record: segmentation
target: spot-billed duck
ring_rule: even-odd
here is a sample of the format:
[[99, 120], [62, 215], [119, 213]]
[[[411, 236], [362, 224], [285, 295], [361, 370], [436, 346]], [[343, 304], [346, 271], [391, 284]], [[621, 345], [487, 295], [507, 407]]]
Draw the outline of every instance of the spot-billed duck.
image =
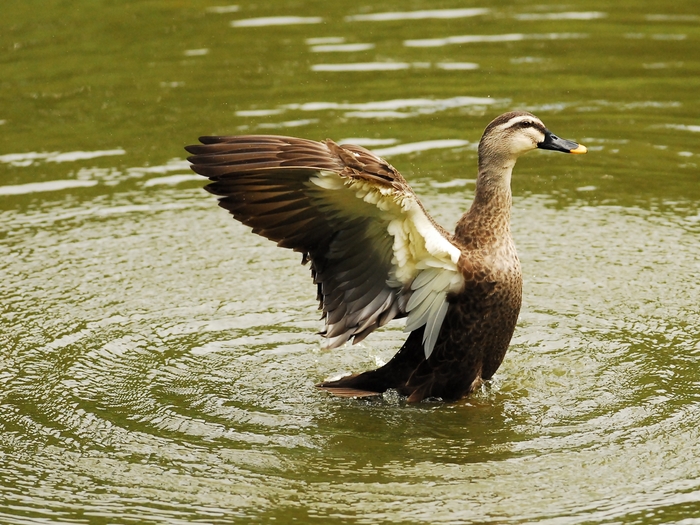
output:
[[393, 388], [413, 402], [432, 397], [450, 401], [466, 396], [497, 371], [509, 346], [521, 306], [522, 272], [510, 230], [511, 176], [517, 157], [536, 148], [572, 153], [586, 153], [586, 147], [552, 134], [536, 116], [525, 112], [508, 112], [494, 119], [485, 129], [478, 148], [478, 174], [474, 199], [469, 210], [459, 219], [453, 235], [435, 222], [403, 177], [393, 166], [361, 146], [280, 136], [261, 135], [201, 137], [201, 144], [186, 147], [194, 171], [214, 181], [205, 188], [219, 197], [219, 205], [258, 234], [301, 253], [303, 263], [309, 262], [325, 324], [323, 334], [330, 349], [352, 340], [355, 344], [392, 319], [406, 317], [407, 341], [388, 363], [377, 369], [321, 383], [317, 387], [343, 397], [374, 396]]

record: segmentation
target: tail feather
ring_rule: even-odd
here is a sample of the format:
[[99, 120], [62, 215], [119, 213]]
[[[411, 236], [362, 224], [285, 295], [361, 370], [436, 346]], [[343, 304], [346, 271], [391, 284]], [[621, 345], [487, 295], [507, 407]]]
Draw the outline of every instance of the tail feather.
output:
[[382, 373], [382, 368], [343, 377], [337, 380], [323, 382], [316, 385], [319, 389], [325, 390], [339, 397], [362, 397], [379, 396], [385, 391], [393, 387], [393, 382], [387, 380], [388, 378]]
[[378, 396], [390, 389], [397, 389], [402, 395], [410, 395], [413, 389], [406, 391], [406, 385], [411, 375], [421, 361], [425, 360], [422, 343], [423, 327], [418, 330], [413, 331], [397, 354], [385, 365], [377, 369], [351, 375], [332, 381], [328, 381], [317, 384], [318, 388], [340, 397], [365, 397]]
[[338, 380], [322, 382], [316, 385], [317, 388], [324, 390], [338, 397], [346, 397], [350, 398], [359, 397], [369, 397], [380, 396], [384, 390], [380, 385], [376, 384], [376, 387], [367, 381], [363, 381], [358, 377], [365, 374], [355, 374], [353, 375], [344, 377]]

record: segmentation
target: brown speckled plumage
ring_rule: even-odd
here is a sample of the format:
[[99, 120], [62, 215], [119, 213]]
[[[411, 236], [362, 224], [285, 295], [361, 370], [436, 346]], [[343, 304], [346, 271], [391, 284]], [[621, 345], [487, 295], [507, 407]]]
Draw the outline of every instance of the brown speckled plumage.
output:
[[377, 395], [393, 387], [413, 402], [428, 398], [458, 400], [492, 377], [503, 360], [515, 328], [521, 304], [522, 273], [510, 231], [511, 173], [518, 156], [536, 147], [583, 154], [586, 148], [552, 135], [537, 117], [525, 112], [512, 112], [499, 116], [487, 126], [479, 146], [479, 172], [474, 200], [468, 212], [459, 219], [453, 236], [433, 221], [404, 179], [392, 166], [362, 147], [278, 136], [202, 137], [202, 145], [188, 146], [193, 170], [213, 180], [207, 189], [220, 197], [220, 205], [255, 232], [303, 254], [302, 262], [310, 264], [326, 326], [324, 334], [331, 348], [350, 340], [357, 342], [394, 318], [407, 317], [411, 332], [399, 352], [383, 367], [317, 385], [341, 397]]

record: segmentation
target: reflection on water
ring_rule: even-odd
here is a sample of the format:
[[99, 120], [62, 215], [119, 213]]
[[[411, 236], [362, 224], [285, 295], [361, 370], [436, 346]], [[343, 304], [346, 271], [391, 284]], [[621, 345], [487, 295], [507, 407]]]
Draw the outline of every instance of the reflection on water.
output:
[[666, 127], [670, 129], [680, 130], [687, 131], [696, 132], [700, 132], [700, 125], [683, 125], [671, 124], [667, 124]]
[[311, 71], [340, 72], [363, 71], [392, 71], [405, 69], [409, 69], [411, 65], [407, 63], [399, 62], [372, 62], [368, 63], [357, 63], [335, 64], [316, 64], [311, 66]]
[[410, 20], [433, 19], [455, 19], [478, 16], [486, 14], [491, 10], [486, 8], [461, 8], [459, 9], [436, 9], [401, 12], [391, 12], [351, 15], [344, 17], [346, 21], [351, 22], [364, 21], [362, 22], [373, 21], [387, 21]]
[[123, 155], [127, 152], [121, 148], [112, 150], [100, 151], [83, 151], [40, 153], [36, 152], [7, 154], [0, 155], [0, 163], [6, 163], [20, 167], [25, 167], [30, 165], [37, 161], [54, 162], [58, 163], [92, 159], [106, 156]]
[[291, 110], [295, 111], [310, 112], [337, 110], [344, 111], [343, 116], [350, 118], [408, 118], [423, 114], [429, 114], [444, 111], [451, 109], [473, 107], [477, 108], [502, 102], [492, 98], [480, 97], [461, 96], [445, 99], [400, 99], [355, 103], [319, 102], [308, 102], [301, 104], [289, 104], [275, 110], [254, 110], [243, 114], [250, 117], [275, 115]]
[[475, 63], [467, 62], [447, 62], [443, 63], [437, 63], [436, 67], [440, 69], [451, 70], [471, 70], [478, 69], [479, 65]]
[[201, 56], [206, 55], [210, 52], [208, 48], [202, 48], [200, 49], [195, 49], [185, 50], [184, 53], [185, 56]]
[[647, 21], [662, 22], [700, 22], [700, 15], [684, 14], [679, 15], [667, 14], [649, 14], [644, 16]]
[[0, 195], [15, 195], [63, 190], [73, 188], [96, 186], [97, 181], [89, 180], [56, 180], [37, 183], [31, 183], [16, 185], [0, 186]]
[[236, 20], [231, 22], [231, 27], [261, 27], [286, 25], [309, 24], [318, 24], [323, 22], [323, 17], [310, 17], [288, 16], [277, 16], [275, 17], [270, 17], [246, 19]]
[[437, 47], [455, 44], [482, 43], [501, 42], [514, 42], [526, 40], [552, 40], [579, 39], [588, 38], [589, 34], [577, 33], [559, 33], [537, 34], [509, 33], [511, 34], [483, 35], [464, 35], [441, 38], [422, 39], [416, 40], [408, 40], [404, 41], [404, 45], [408, 47]]
[[551, 20], [593, 20], [607, 17], [607, 13], [595, 11], [589, 12], [569, 12], [547, 13], [526, 13], [513, 15], [516, 20], [530, 21]]
[[[379, 71], [387, 71], [407, 69], [411, 68], [420, 69], [430, 69], [433, 64], [421, 62], [420, 63], [384, 62], [373, 62], [371, 63], [356, 63], [334, 64], [315, 64], [311, 66], [311, 71], [328, 72]], [[435, 67], [439, 69], [452, 70], [471, 70], [478, 69], [479, 65], [475, 63], [453, 62], [446, 62], [442, 63], [436, 63]]]
[[434, 149], [451, 148], [458, 148], [464, 146], [469, 145], [468, 141], [456, 139], [450, 140], [438, 140], [417, 142], [404, 144], [383, 148], [375, 148], [373, 151], [378, 155], [385, 157], [389, 157]]
[[[189, 6], [126, 2], [117, 9], [80, 2], [70, 11], [13, 2], [3, 8], [15, 24], [2, 33], [8, 55], [3, 80], [8, 103], [0, 108], [0, 278], [0, 523], [228, 523], [232, 522], [461, 523], [693, 523], [700, 512], [700, 410], [699, 209], [697, 93], [699, 23], [694, 3], [684, 0], [666, 15], [648, 1], [615, 8], [594, 3], [436, 9], [428, 2], [363, 7], [353, 3], [299, 4], [292, 10], [271, 4]], [[457, 404], [411, 404], [391, 393], [376, 401], [335, 399], [312, 387], [319, 379], [379, 365], [391, 357], [405, 337], [398, 322], [358, 345], [330, 352], [322, 350], [313, 284], [297, 254], [282, 251], [228, 218], [189, 169], [182, 146], [205, 134], [276, 132], [364, 145], [387, 157], [406, 176], [438, 222], [450, 228], [470, 201], [476, 174], [476, 142], [491, 117], [514, 108], [536, 111], [555, 132], [590, 145], [590, 155], [575, 159], [535, 152], [519, 160], [514, 177], [513, 229], [525, 273], [524, 306], [512, 347], [496, 377], [476, 395]]]
[[325, 44], [313, 45], [310, 50], [313, 52], [353, 52], [369, 50], [374, 48], [376, 44], [370, 43], [356, 43], [352, 44]]

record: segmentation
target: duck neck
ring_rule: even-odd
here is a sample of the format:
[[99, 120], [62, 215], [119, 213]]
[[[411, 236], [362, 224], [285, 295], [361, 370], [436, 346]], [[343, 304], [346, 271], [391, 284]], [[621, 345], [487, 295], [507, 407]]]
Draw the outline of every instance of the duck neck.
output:
[[458, 222], [455, 233], [455, 238], [463, 240], [467, 244], [496, 241], [505, 237], [509, 237], [510, 231], [510, 220], [512, 201], [512, 195], [510, 186], [512, 171], [515, 164], [515, 160], [495, 157], [491, 156], [489, 161], [484, 161], [484, 156], [480, 155], [478, 175], [474, 200], [468, 212], [464, 214]]

